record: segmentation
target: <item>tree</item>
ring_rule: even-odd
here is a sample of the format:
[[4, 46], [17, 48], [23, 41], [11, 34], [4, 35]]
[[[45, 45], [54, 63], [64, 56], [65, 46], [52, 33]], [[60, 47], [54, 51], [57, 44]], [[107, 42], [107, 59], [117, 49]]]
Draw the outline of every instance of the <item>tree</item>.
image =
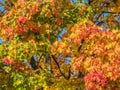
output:
[[104, 26], [104, 28], [109, 28], [116, 29], [114, 28], [119, 29], [120, 27], [120, 18], [119, 20], [120, 16], [120, 8], [119, 10], [120, 6], [119, 7], [120, 0], [88, 0], [88, 4], [93, 8], [94, 15], [93, 16], [95, 17], [91, 17], [91, 21], [95, 23], [100, 26]]
[[[99, 16], [99, 12], [96, 9], [93, 5], [96, 0], [88, 1], [87, 3], [75, 2], [71, 2], [68, 0], [34, 0], [13, 0], [12, 3], [13, 4], [9, 11], [5, 11], [7, 12], [0, 18], [0, 29], [1, 31], [0, 36], [3, 40], [3, 42], [0, 46], [0, 88], [10, 90], [62, 90], [60, 89], [67, 90], [85, 90], [86, 88], [89, 90], [118, 90], [120, 87], [119, 85], [120, 81], [120, 59], [119, 55], [120, 51], [119, 46], [120, 48], [120, 32], [118, 28], [114, 28], [112, 24], [109, 26], [107, 20], [110, 18], [107, 16], [105, 17]], [[105, 21], [108, 26], [106, 29], [111, 29], [109, 30], [105, 30], [100, 26], [96, 25], [96, 20], [99, 21], [99, 17], [106, 18]], [[101, 0], [95, 5], [97, 5], [103, 2]], [[120, 27], [116, 23], [115, 24], [116, 27]], [[103, 13], [101, 9], [100, 13]], [[97, 17], [94, 16], [97, 15]]]

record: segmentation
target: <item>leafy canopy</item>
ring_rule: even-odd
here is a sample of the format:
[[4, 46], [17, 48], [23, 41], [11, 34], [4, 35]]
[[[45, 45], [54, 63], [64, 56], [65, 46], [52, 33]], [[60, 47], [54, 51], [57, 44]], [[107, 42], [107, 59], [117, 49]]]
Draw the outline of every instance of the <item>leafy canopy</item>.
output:
[[[88, 0], [88, 2], [84, 3], [80, 0], [76, 2], [72, 2], [69, 0], [11, 0], [3, 5], [6, 11], [0, 19], [0, 31], [1, 29], [0, 37], [4, 40], [0, 45], [0, 88], [8, 90], [47, 90], [79, 90], [77, 89], [84, 90], [118, 90], [120, 87], [119, 85], [120, 81], [120, 46], [120, 38], [119, 23], [120, 25], [119, 16], [119, 9], [116, 9], [120, 6], [118, 4], [119, 0], [117, 0], [106, 2], [106, 0]], [[5, 8], [6, 4], [8, 4], [11, 6]]]

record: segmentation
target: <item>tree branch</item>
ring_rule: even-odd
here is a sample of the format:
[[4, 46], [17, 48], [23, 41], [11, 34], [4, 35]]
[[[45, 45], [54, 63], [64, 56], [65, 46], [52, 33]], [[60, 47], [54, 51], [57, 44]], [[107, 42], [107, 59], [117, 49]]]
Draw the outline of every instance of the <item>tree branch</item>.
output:
[[115, 12], [105, 11], [101, 11], [104, 13], [116, 14], [120, 14], [120, 12]]
[[[60, 77], [62, 75], [64, 78], [68, 80], [70, 77], [70, 73], [69, 74], [68, 76], [64, 76], [66, 75], [61, 71], [59, 63], [57, 62], [55, 57], [53, 56], [55, 55], [51, 55], [58, 68], [58, 69], [61, 74]], [[70, 71], [69, 69], [69, 73]]]
[[94, 0], [88, 0], [88, 4], [91, 4], [93, 1]]
[[78, 48], [78, 53], [82, 48], [82, 47], [85, 42], [85, 40], [83, 38], [81, 41], [81, 44]]

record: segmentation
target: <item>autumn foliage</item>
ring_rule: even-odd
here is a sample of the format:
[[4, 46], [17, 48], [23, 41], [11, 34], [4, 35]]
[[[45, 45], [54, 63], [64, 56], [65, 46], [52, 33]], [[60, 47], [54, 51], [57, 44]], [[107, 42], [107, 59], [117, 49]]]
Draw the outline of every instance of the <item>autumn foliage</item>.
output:
[[[119, 17], [119, 10], [115, 8], [116, 2], [109, 1], [109, 5], [102, 8], [97, 6], [99, 2], [100, 3], [107, 5], [107, 3], [103, 0], [98, 0], [95, 8], [94, 5], [96, 0], [93, 0], [93, 2], [83, 3], [79, 2], [72, 2], [69, 0], [15, 0], [11, 1], [13, 5], [9, 11], [8, 9], [5, 13], [0, 19], [0, 31], [1, 29], [0, 38], [4, 39], [0, 46], [0, 89], [7, 90], [68, 90], [119, 90], [120, 88], [120, 33], [118, 24], [120, 19], [112, 16], [116, 12]], [[110, 9], [109, 15], [105, 17], [102, 14], [107, 13], [104, 11]], [[113, 13], [113, 8], [115, 12]], [[100, 16], [100, 12], [102, 13]], [[95, 9], [98, 8], [99, 10]]]

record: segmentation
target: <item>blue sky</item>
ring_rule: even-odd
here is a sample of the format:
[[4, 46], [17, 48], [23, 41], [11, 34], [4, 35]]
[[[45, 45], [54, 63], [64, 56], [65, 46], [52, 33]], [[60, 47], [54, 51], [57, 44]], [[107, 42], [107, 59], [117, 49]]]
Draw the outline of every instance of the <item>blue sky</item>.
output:
[[0, 0], [0, 1], [4, 3], [4, 0]]
[[3, 7], [1, 5], [0, 7], [0, 11], [3, 11]]
[[[1, 6], [0, 5], [0, 10], [3, 11], [3, 7]], [[4, 0], [0, 0], [0, 2], [4, 3]]]
[[[2, 6], [0, 6], [0, 10], [3, 11], [4, 10]], [[4, 3], [4, 0], [0, 0], [0, 2]], [[2, 39], [0, 37], [0, 43], [2, 43]]]
[[0, 43], [2, 43], [2, 39], [0, 37]]

